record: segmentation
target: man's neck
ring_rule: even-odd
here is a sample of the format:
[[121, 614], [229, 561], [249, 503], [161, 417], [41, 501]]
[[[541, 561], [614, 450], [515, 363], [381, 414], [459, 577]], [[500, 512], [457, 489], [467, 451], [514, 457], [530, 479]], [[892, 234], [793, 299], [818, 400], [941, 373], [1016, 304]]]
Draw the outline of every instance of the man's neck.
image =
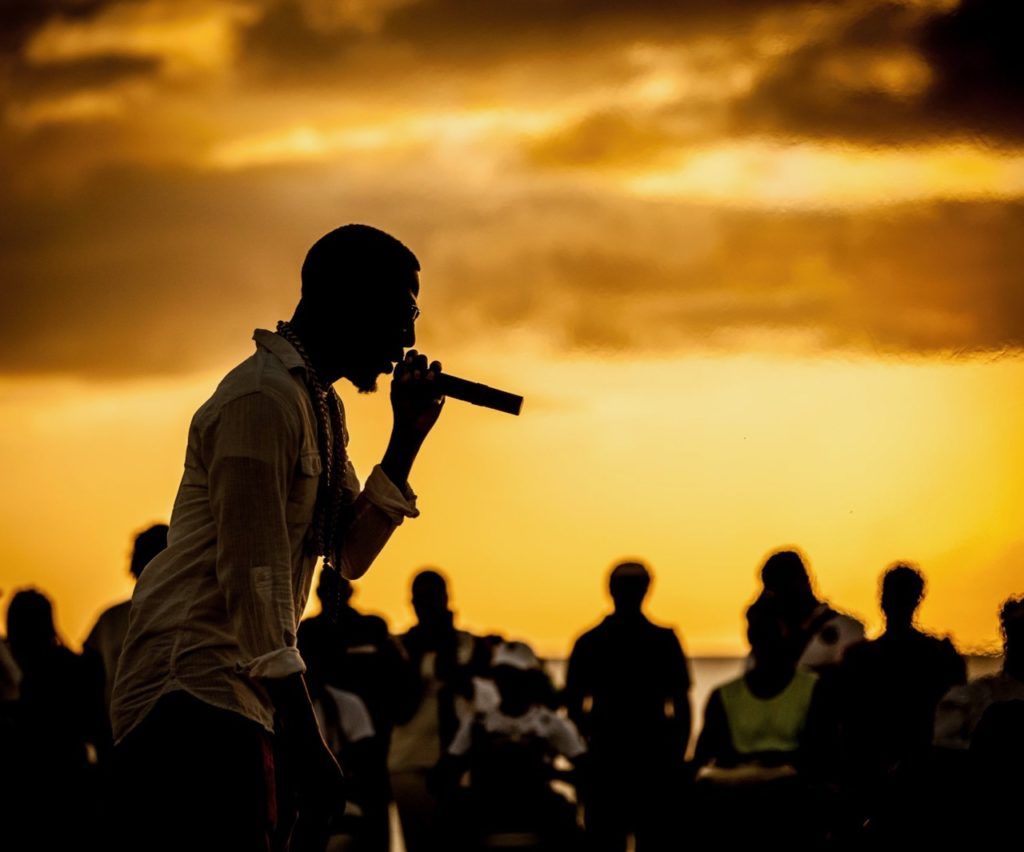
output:
[[309, 366], [314, 370], [322, 384], [326, 387], [332, 385], [340, 379], [341, 375], [334, 375], [329, 371], [325, 369], [325, 361], [319, 336], [302, 313], [297, 311], [288, 324], [293, 332], [301, 342], [310, 363]]

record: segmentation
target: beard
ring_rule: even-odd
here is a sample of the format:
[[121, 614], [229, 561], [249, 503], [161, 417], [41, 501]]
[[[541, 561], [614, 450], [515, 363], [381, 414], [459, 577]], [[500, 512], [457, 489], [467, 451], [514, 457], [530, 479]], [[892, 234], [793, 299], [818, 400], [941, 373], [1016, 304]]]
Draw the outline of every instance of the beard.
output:
[[366, 368], [351, 376], [350, 380], [360, 394], [370, 394], [378, 391], [378, 378], [380, 374], [377, 370], [370, 368]]

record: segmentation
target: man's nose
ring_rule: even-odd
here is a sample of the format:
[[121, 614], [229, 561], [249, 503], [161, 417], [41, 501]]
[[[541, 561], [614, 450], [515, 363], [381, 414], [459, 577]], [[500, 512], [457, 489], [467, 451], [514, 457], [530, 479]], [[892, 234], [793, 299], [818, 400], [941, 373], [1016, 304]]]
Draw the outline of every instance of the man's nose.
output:
[[415, 341], [416, 339], [414, 326], [410, 325], [410, 327], [404, 329], [402, 342], [403, 348], [410, 348], [415, 345]]

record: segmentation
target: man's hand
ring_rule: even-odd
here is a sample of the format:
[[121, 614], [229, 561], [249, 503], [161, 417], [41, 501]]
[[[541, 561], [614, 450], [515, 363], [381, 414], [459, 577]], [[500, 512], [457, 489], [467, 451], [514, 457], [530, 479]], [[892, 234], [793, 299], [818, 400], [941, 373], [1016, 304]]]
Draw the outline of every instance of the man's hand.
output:
[[393, 412], [393, 428], [390, 442], [381, 463], [382, 468], [392, 482], [398, 487], [404, 489], [414, 460], [422, 443], [436, 422], [444, 403], [444, 398], [439, 389], [437, 378], [441, 371], [441, 364], [436, 360], [428, 366], [427, 357], [413, 350], [408, 350], [403, 361], [396, 366], [392, 382], [390, 395]]
[[437, 378], [441, 371], [441, 362], [435, 361], [429, 365], [426, 356], [414, 350], [408, 350], [403, 361], [396, 365], [392, 381], [390, 395], [394, 419], [394, 430], [405, 439], [418, 444], [424, 440], [436, 422], [444, 403], [444, 398], [438, 388]]

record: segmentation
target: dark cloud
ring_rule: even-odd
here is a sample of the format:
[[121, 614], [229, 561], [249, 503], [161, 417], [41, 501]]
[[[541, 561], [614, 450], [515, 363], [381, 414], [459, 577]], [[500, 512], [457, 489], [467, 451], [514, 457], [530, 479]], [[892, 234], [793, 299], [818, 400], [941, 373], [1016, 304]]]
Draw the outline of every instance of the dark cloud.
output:
[[[1024, 55], [1019, 46], [1016, 6], [1001, 0], [965, 0], [949, 11], [895, 2], [874, 3], [837, 33], [811, 43], [784, 59], [734, 111], [734, 131], [822, 137], [892, 144], [946, 137], [983, 136], [997, 142], [1018, 142], [1024, 135]], [[872, 80], [871, 68], [899, 57], [921, 59], [930, 79], [918, 90], [884, 86], [884, 80]], [[851, 73], [837, 76], [835, 68], [845, 62]]]
[[[810, 0], [696, 0], [674, 5], [652, 0], [628, 2], [621, 0], [424, 0], [383, 4], [375, 25], [356, 18], [315, 14], [316, 5], [298, 0], [269, 0], [263, 15], [246, 29], [244, 63], [292, 81], [311, 73], [316, 78], [363, 75], [372, 85], [375, 73], [494, 68], [502, 64], [544, 65], [584, 53], [612, 61], [608, 53], [636, 41], [660, 41], [690, 35], [732, 35], [756, 22], [768, 10], [811, 6]], [[823, 5], [842, 5], [836, 0]]]
[[1024, 206], [1017, 204], [949, 203], [840, 213], [739, 212], [574, 193], [527, 192], [500, 202], [452, 195], [440, 203], [435, 193], [376, 182], [373, 187], [311, 168], [233, 174], [111, 172], [97, 178], [80, 194], [42, 201], [0, 204], [7, 226], [0, 236], [0, 276], [5, 283], [5, 310], [0, 316], [0, 371], [7, 373], [66, 373], [94, 377], [178, 372], [222, 364], [242, 351], [251, 329], [287, 315], [297, 295], [297, 272], [306, 248], [320, 233], [347, 221], [367, 221], [393, 231], [418, 252], [424, 269], [423, 343], [440, 351], [495, 342], [507, 331], [526, 329], [562, 348], [673, 352], [743, 348], [813, 341], [814, 351], [927, 354], [1018, 349], [1024, 346], [1024, 297], [1018, 274], [1024, 266]]
[[72, 20], [89, 18], [102, 8], [118, 0], [4, 0], [0, 5], [0, 53], [13, 53], [19, 50], [31, 36], [50, 20], [57, 18]]

